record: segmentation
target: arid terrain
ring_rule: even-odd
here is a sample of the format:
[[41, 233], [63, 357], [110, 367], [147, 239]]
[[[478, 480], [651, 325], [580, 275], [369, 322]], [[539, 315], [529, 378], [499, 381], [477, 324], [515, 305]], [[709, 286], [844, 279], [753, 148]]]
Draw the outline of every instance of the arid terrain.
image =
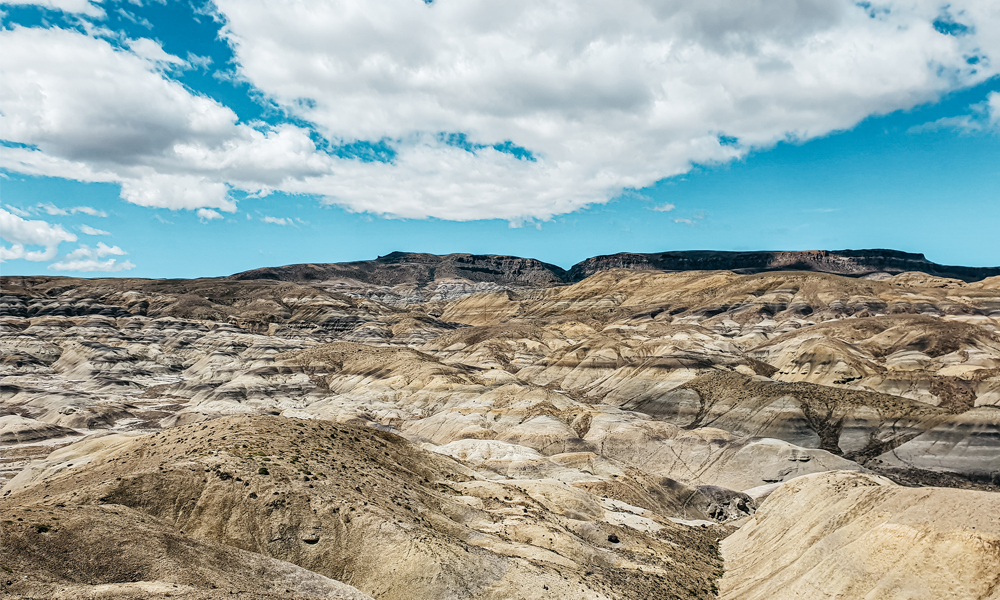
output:
[[515, 598], [670, 599], [1000, 599], [1000, 270], [936, 265], [915, 254], [881, 251], [623, 254], [591, 258], [569, 269], [517, 257], [394, 253], [371, 261], [264, 268], [217, 279], [173, 280], [3, 277], [0, 298], [0, 591], [12, 598], [267, 598], [488, 599]]

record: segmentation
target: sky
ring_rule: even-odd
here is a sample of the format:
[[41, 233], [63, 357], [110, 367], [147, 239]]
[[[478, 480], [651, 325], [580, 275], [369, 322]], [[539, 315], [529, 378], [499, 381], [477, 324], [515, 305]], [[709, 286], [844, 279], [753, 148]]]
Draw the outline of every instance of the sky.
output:
[[922, 253], [937, 263], [976, 266], [1000, 266], [1000, 4], [994, 0], [853, 2], [834, 0], [627, 0], [596, 2], [583, 0], [179, 1], [26, 0], [0, 3], [0, 271], [7, 275], [216, 277], [263, 266], [365, 260], [394, 251], [495, 253], [537, 258], [565, 267], [596, 254], [677, 250], [780, 250], [889, 248]]

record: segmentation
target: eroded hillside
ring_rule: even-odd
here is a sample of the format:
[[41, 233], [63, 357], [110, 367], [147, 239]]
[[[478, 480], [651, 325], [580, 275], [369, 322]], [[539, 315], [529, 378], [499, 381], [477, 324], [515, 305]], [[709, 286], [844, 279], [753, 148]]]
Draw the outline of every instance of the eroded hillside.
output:
[[[787, 481], [832, 471], [882, 475], [906, 486], [935, 485], [976, 490], [990, 498], [1000, 479], [1000, 283], [994, 278], [973, 283], [910, 272], [864, 279], [810, 272], [601, 271], [573, 285], [558, 267], [511, 257], [392, 255], [378, 261], [262, 270], [224, 279], [182, 280], [3, 278], [0, 440], [5, 518], [4, 586], [15, 597], [221, 596], [233, 591], [272, 597], [479, 598], [522, 597], [662, 598], [715, 597], [722, 570], [717, 542], [743, 524], [787, 509]], [[133, 549], [127, 570], [98, 567], [109, 558], [68, 550], [99, 537]], [[740, 564], [722, 588], [737, 599], [759, 568], [777, 569], [789, 555], [781, 553]], [[739, 552], [756, 555], [764, 541], [792, 534], [784, 529], [746, 537]], [[865, 585], [844, 588], [849, 599], [871, 592]], [[946, 502], [963, 502], [965, 490], [952, 490]]]

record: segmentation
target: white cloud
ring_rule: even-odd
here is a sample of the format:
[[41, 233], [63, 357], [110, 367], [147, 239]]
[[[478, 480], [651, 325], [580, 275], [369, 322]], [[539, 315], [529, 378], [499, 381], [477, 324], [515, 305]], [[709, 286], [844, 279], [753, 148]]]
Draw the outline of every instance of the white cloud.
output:
[[158, 71], [158, 65], [170, 58], [154, 41], [141, 39], [132, 43], [136, 51], [116, 50], [106, 41], [68, 30], [17, 27], [0, 32], [0, 40], [6, 51], [2, 67], [4, 84], [0, 91], [4, 110], [0, 121], [4, 138], [39, 148], [3, 148], [3, 166], [29, 174], [62, 176], [80, 180], [122, 183], [122, 198], [141, 205], [171, 208], [215, 207], [235, 210], [224, 183], [199, 174], [197, 166], [177, 158], [176, 150], [203, 147], [221, 149], [221, 144], [238, 142], [239, 133], [250, 136], [235, 126], [236, 116], [231, 110], [210, 99], [193, 94]]
[[108, 216], [106, 212], [87, 206], [80, 206], [69, 209], [71, 213], [75, 214], [77, 213], [81, 213], [96, 217], [106, 217]]
[[50, 203], [40, 203], [38, 207], [49, 215], [52, 216], [64, 216], [69, 215], [69, 212], [66, 210], [56, 206]]
[[85, 244], [81, 244], [74, 250], [61, 258], [64, 260], [74, 260], [86, 258], [102, 258], [109, 255], [113, 255], [122, 256], [128, 254], [118, 246], [109, 246], [100, 241], [94, 249]]
[[[10, 248], [0, 246], [0, 261], [15, 259], [23, 259], [31, 261], [41, 261], [52, 260], [58, 254], [58, 247], [61, 242], [73, 242], [77, 240], [77, 236], [64, 230], [61, 225], [52, 225], [42, 220], [27, 220], [4, 209], [0, 209], [0, 238], [13, 244]], [[24, 246], [43, 246], [44, 250], [29, 251]]]
[[22, 217], [26, 217], [31, 216], [32, 213], [28, 210], [24, 210], [14, 206], [5, 203], [6, 208], [12, 213], [18, 216]]
[[651, 210], [658, 212], [668, 212], [673, 210], [676, 208], [674, 204], [670, 203], [665, 203], [665, 204], [653, 207]]
[[[998, 44], [982, 38], [1000, 19], [987, 2], [963, 2], [950, 7], [978, 33], [961, 37], [942, 35], [931, 26], [942, 6], [929, 2], [894, 2], [876, 19], [852, 2], [789, 0], [768, 3], [723, 1], [586, 3], [554, 1], [394, 3], [391, 7], [362, 2], [300, 3], [291, 8], [262, 1], [219, 0], [217, 4], [227, 23], [226, 36], [236, 49], [239, 73], [300, 118], [313, 122], [330, 140], [399, 139], [394, 164], [335, 165], [334, 174], [291, 184], [296, 191], [323, 194], [348, 208], [413, 217], [430, 215], [448, 218], [534, 216], [542, 219], [687, 170], [692, 162], [724, 161], [788, 137], [805, 139], [855, 125], [862, 118], [932, 100], [946, 90], [984, 80], [993, 68], [967, 65], [965, 57]], [[504, 153], [481, 148], [475, 155], [439, 142], [436, 132], [464, 132], [471, 143], [490, 145], [508, 140], [533, 152], [536, 162], [519, 161]], [[739, 139], [737, 144], [719, 142], [722, 134]]]
[[229, 195], [231, 187], [254, 193], [278, 188], [285, 179], [300, 180], [332, 172], [333, 159], [317, 152], [307, 130], [289, 125], [252, 127], [238, 124], [235, 112], [207, 97], [195, 95], [161, 71], [162, 64], [180, 64], [151, 39], [131, 41], [131, 51], [114, 48], [109, 42], [69, 30], [14, 27], [0, 32], [0, 42], [7, 51], [0, 67], [2, 73], [0, 129], [6, 139], [29, 146], [0, 148], [0, 166], [21, 173], [121, 184], [121, 198], [142, 206], [175, 209], [209, 208], [234, 213], [237, 204]]
[[1000, 92], [991, 92], [987, 99], [988, 112], [990, 125], [994, 128], [1000, 130]]
[[[852, 126], [869, 115], [908, 108], [994, 76], [1000, 63], [1000, 14], [993, 0], [959, 0], [946, 6], [937, 0], [890, 0], [874, 6], [847, 0], [775, 0], [771, 2], [625, 0], [618, 2], [439, 0], [432, 2], [302, 1], [292, 5], [255, 0], [216, 0], [224, 36], [234, 48], [237, 74], [294, 117], [313, 124], [333, 144], [382, 139], [396, 152], [390, 163], [335, 158], [317, 150], [307, 130], [294, 125], [240, 125], [233, 111], [170, 80], [168, 67], [196, 64], [170, 55], [152, 40], [129, 41], [129, 51], [69, 30], [15, 28], [0, 32], [4, 49], [1, 129], [9, 139], [29, 146], [1, 148], [0, 166], [23, 173], [119, 183], [125, 200], [149, 207], [235, 212], [231, 189], [257, 195], [278, 191], [315, 195], [352, 210], [414, 218], [544, 220], [687, 171], [693, 163], [724, 162], [787, 138], [807, 139]], [[965, 35], [944, 35], [932, 23], [946, 12], [969, 28]], [[507, 142], [530, 151], [533, 161], [516, 157]], [[464, 134], [458, 147], [441, 134]]]
[[941, 118], [934, 121], [921, 124], [910, 127], [906, 132], [915, 134], [918, 133], [938, 131], [947, 129], [951, 129], [967, 133], [978, 131], [982, 129], [981, 124], [976, 121], [972, 115], [962, 115], [958, 116]]
[[924, 132], [950, 129], [969, 134], [995, 129], [1000, 133], [1000, 92], [991, 92], [984, 101], [970, 105], [968, 114], [941, 118], [934, 121], [915, 126], [908, 129], [908, 133], [918, 134]]
[[228, 186], [224, 183], [204, 176], [172, 175], [164, 175], [150, 171], [143, 176], [121, 180], [122, 198], [137, 205], [150, 207], [193, 210], [202, 207], [216, 208], [228, 212], [236, 212], [236, 203], [230, 199]]
[[139, 25], [148, 29], [152, 29], [153, 27], [152, 23], [147, 20], [148, 19], [138, 17], [134, 14], [119, 7], [116, 12], [124, 18], [128, 20], [137, 25]]
[[270, 216], [265, 216], [261, 218], [262, 222], [280, 225], [284, 226], [285, 225], [292, 224], [292, 219], [281, 218]]
[[223, 217], [221, 214], [214, 210], [210, 209], [201, 208], [197, 210], [197, 214], [198, 218], [204, 221], [208, 221], [218, 219], [222, 219]]
[[67, 215], [81, 213], [97, 217], [108, 217], [107, 213], [88, 206], [79, 206], [66, 209], [56, 206], [51, 203], [38, 203], [37, 208], [52, 216], [65, 216]]
[[34, 5], [56, 10], [72, 13], [83, 14], [91, 17], [100, 18], [105, 16], [104, 10], [98, 5], [100, 0], [93, 2], [86, 0], [6, 0], [1, 4], [12, 5]]
[[212, 65], [213, 61], [212, 56], [201, 56], [188, 52], [186, 57], [189, 64], [199, 69], [207, 70]]
[[683, 224], [690, 226], [694, 226], [697, 224], [694, 220], [686, 218], [676, 218], [675, 220], [674, 218], [674, 223]]
[[103, 230], [95, 228], [89, 226], [84, 224], [79, 227], [80, 231], [86, 235], [99, 236], [111, 235], [110, 232]]
[[170, 54], [164, 51], [161, 45], [156, 41], [146, 38], [140, 38], [127, 41], [128, 47], [135, 55], [159, 66], [167, 66], [171, 65], [182, 66], [187, 66], [187, 62], [179, 57]]
[[96, 271], [109, 272], [114, 272], [133, 269], [137, 265], [127, 260], [119, 263], [117, 259], [97, 260], [110, 255], [117, 256], [123, 256], [128, 253], [117, 246], [109, 246], [100, 241], [96, 247], [92, 248], [85, 244], [81, 244], [75, 249], [47, 267], [49, 270], [88, 272]]
[[100, 261], [92, 259], [87, 259], [83, 260], [69, 260], [56, 262], [49, 265], [47, 269], [61, 271], [92, 272], [116, 272], [133, 269], [137, 266], [130, 261], [119, 262], [115, 259], [109, 259], [105, 261]]
[[113, 255], [122, 256], [128, 254], [118, 246], [109, 246], [100, 241], [94, 249], [85, 244], [81, 244], [74, 250], [62, 258], [65, 260], [74, 260], [84, 258], [102, 258], [109, 255]]

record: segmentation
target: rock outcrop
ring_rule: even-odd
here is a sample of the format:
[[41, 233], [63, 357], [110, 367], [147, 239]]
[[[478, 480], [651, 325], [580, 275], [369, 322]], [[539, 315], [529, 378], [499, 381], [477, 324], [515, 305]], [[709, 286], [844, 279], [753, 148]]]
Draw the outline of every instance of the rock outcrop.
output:
[[967, 281], [977, 281], [1000, 274], [1000, 268], [982, 268], [940, 265], [929, 261], [921, 254], [882, 249], [865, 250], [819, 251], [770, 251], [748, 252], [696, 251], [678, 251], [646, 254], [622, 253], [592, 257], [573, 266], [568, 272], [566, 281], [580, 281], [598, 272], [617, 269], [675, 271], [708, 270], [724, 270], [747, 274], [769, 271], [814, 271], [855, 277], [878, 275], [892, 275], [906, 272], [917, 271], [941, 278], [951, 278]]

